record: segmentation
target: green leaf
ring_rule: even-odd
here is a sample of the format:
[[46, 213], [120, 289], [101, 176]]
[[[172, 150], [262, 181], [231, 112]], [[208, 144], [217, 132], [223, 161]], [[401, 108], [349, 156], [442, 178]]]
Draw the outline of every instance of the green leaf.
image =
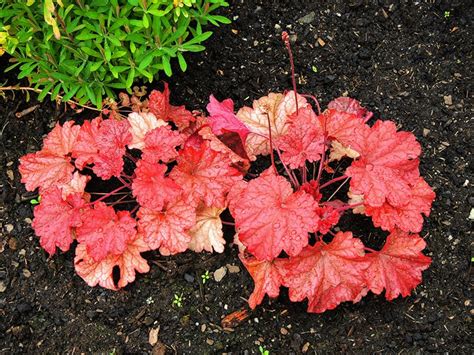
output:
[[145, 12], [142, 19], [143, 25], [144, 28], [148, 28], [150, 24], [149, 21], [148, 15]]
[[183, 72], [185, 72], [187, 68], [187, 64], [181, 52], [178, 52], [177, 55], [180, 67]]
[[100, 61], [96, 62], [90, 65], [90, 69], [88, 69], [92, 72], [93, 72], [99, 69], [104, 63], [103, 61]]
[[86, 30], [83, 30], [79, 35], [75, 36], [75, 39], [80, 41], [84, 41], [94, 39], [98, 37], [100, 35], [93, 33], [91, 33]]
[[38, 100], [41, 101], [46, 97], [54, 85], [56, 83], [51, 82], [44, 87], [41, 92], [38, 96]]
[[128, 74], [126, 82], [126, 86], [127, 88], [131, 88], [132, 87], [135, 74], [135, 68], [132, 67]]
[[200, 43], [206, 40], [211, 36], [213, 32], [209, 31], [208, 31], [201, 34], [186, 42], [185, 45], [191, 45]]
[[173, 76], [172, 75], [172, 72], [170, 63], [170, 59], [168, 56], [164, 55], [162, 57], [163, 70], [164, 68], [165, 74], [169, 77]]
[[84, 86], [87, 96], [87, 100], [92, 102], [93, 105], [97, 106], [96, 96], [95, 96], [93, 91], [90, 85], [89, 84], [85, 84]]

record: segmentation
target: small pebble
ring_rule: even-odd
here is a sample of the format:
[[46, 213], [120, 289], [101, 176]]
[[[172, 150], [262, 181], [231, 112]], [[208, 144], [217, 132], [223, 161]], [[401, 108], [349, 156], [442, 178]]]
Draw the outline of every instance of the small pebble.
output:
[[13, 181], [14, 179], [14, 174], [12, 170], [7, 170], [7, 175], [9, 179]]
[[7, 288], [4, 282], [2, 281], [0, 281], [0, 293], [1, 293], [5, 292]]
[[288, 334], [288, 330], [285, 328], [283, 326], [280, 330], [280, 333], [283, 335], [287, 335]]
[[303, 346], [301, 350], [302, 353], [306, 353], [309, 350], [310, 344], [309, 342], [306, 342]]
[[216, 282], [220, 282], [225, 276], [227, 272], [227, 268], [224, 266], [214, 271], [213, 275]]
[[281, 30], [281, 26], [279, 24], [275, 24], [274, 28], [276, 29], [274, 30]]
[[423, 137], [427, 137], [430, 132], [430, 130], [426, 128], [423, 128]]
[[23, 269], [22, 272], [24, 277], [26, 278], [30, 278], [31, 276], [31, 272], [27, 269]]
[[153, 324], [154, 320], [150, 317], [145, 317], [142, 323], [146, 325], [147, 326], [149, 326]]
[[15, 238], [10, 238], [8, 241], [8, 245], [11, 250], [17, 250], [18, 244], [17, 239]]
[[208, 345], [213, 345], [214, 343], [215, 342], [211, 339], [208, 338], [207, 337], [206, 342]]
[[451, 106], [453, 104], [452, 97], [451, 95], [448, 95], [443, 97], [445, 105]]
[[239, 273], [240, 271], [240, 267], [236, 265], [232, 265], [228, 264], [226, 266], [229, 272], [229, 273], [233, 274], [235, 273]]
[[185, 273], [184, 276], [185, 281], [189, 282], [190, 283], [194, 282], [194, 278], [195, 280], [194, 276], [190, 275], [192, 274]]
[[14, 227], [12, 224], [6, 224], [5, 227], [7, 232], [9, 233], [13, 231]]

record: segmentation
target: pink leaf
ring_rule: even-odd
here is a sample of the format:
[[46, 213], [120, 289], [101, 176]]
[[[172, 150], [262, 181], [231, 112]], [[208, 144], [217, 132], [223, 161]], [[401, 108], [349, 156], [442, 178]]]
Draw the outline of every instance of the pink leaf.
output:
[[86, 210], [82, 216], [83, 222], [81, 226], [76, 229], [77, 236], [77, 240], [86, 246], [88, 255], [96, 261], [100, 261], [112, 255], [118, 255], [123, 253], [127, 246], [127, 242], [135, 237], [136, 231], [135, 227], [136, 223], [128, 211], [120, 211], [116, 213], [112, 206], [108, 206], [102, 202], [96, 202], [92, 209]]
[[377, 121], [373, 127], [365, 135], [361, 142], [360, 158], [352, 163], [345, 173], [351, 177], [351, 189], [354, 194], [363, 194], [365, 202], [368, 206], [378, 207], [383, 205], [386, 201], [393, 206], [404, 206], [411, 198], [411, 190], [410, 186], [418, 177], [418, 157], [421, 151], [420, 146], [413, 134], [409, 132], [397, 132], [395, 124], [390, 121]]
[[370, 262], [369, 268], [365, 271], [368, 285], [372, 292], [379, 294], [385, 289], [386, 291], [386, 299], [391, 300], [401, 295], [404, 297], [408, 296], [411, 292], [422, 280], [422, 271], [428, 268], [432, 259], [424, 255], [420, 252], [426, 247], [425, 241], [417, 235], [410, 235], [404, 232], [396, 230], [389, 235], [383, 248], [380, 252], [369, 253], [366, 257]]
[[[135, 280], [136, 272], [145, 273], [149, 271], [149, 266], [146, 260], [141, 257], [140, 253], [149, 250], [148, 246], [139, 234], [125, 241], [125, 247], [122, 253], [117, 255], [109, 255], [104, 259], [97, 261], [89, 253], [85, 244], [79, 244], [76, 249], [76, 255], [74, 261], [76, 271], [80, 277], [84, 279], [88, 285], [92, 287], [98, 284], [103, 287], [114, 290], [124, 287]], [[117, 284], [114, 283], [113, 274], [114, 267], [118, 267], [120, 272], [120, 277]]]
[[255, 307], [261, 303], [266, 293], [271, 298], [278, 297], [281, 286], [283, 282], [278, 265], [280, 260], [279, 259], [271, 261], [262, 261], [252, 257], [246, 258], [241, 254], [238, 256], [252, 277], [255, 285], [254, 289], [248, 301], [251, 309], [255, 309]]
[[364, 270], [368, 267], [368, 262], [364, 261], [364, 246], [360, 240], [352, 237], [352, 232], [338, 232], [330, 244], [326, 244], [320, 241], [313, 246], [306, 247], [301, 253], [282, 264], [282, 275], [283, 285], [289, 288], [290, 300], [296, 302], [308, 298], [308, 312], [322, 313], [327, 310], [333, 309], [342, 302], [349, 301], [358, 302], [367, 293]]
[[57, 187], [53, 187], [42, 193], [41, 203], [34, 208], [34, 219], [32, 226], [35, 231], [36, 235], [40, 237], [40, 245], [52, 256], [56, 251], [56, 247], [59, 247], [63, 252], [68, 250], [74, 238], [74, 228], [81, 225], [81, 215], [87, 208], [86, 203], [82, 198], [82, 193], [73, 193], [63, 200], [61, 190]]
[[178, 155], [176, 147], [184, 145], [184, 138], [178, 131], [174, 131], [168, 126], [156, 128], [147, 133], [144, 140], [143, 154], [142, 159], [150, 161], [162, 161], [163, 163], [167, 163], [175, 159]]
[[191, 240], [191, 235], [187, 232], [195, 225], [196, 219], [196, 214], [195, 207], [183, 200], [177, 200], [176, 202], [170, 203], [162, 211], [144, 208], [140, 208], [138, 212], [139, 222], [139, 231], [144, 235], [144, 239], [152, 249], [160, 249], [161, 255], [169, 255], [183, 252], [187, 249], [188, 245]]
[[315, 211], [317, 205], [313, 198], [303, 191], [293, 192], [290, 183], [283, 177], [275, 175], [268, 170], [259, 177], [250, 181], [242, 192], [240, 198], [233, 203], [233, 214], [240, 239], [250, 252], [261, 260], [271, 260], [278, 256], [283, 250], [290, 255], [298, 255], [308, 243], [309, 233], [317, 230], [319, 219]]
[[136, 177], [133, 181], [132, 186], [132, 192], [142, 206], [153, 209], [162, 209], [166, 202], [174, 201], [181, 195], [182, 189], [171, 179], [165, 176], [167, 166], [163, 164], [150, 162], [143, 160], [139, 160], [135, 171]]
[[54, 154], [59, 156], [63, 156], [71, 153], [76, 141], [78, 135], [80, 130], [80, 126], [74, 124], [74, 121], [68, 121], [61, 127], [58, 122], [53, 129], [44, 140], [43, 151], [47, 151]]

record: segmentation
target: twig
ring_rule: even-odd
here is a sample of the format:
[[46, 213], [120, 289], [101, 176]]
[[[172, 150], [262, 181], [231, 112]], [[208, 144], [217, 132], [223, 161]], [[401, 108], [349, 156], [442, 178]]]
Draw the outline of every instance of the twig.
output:
[[[7, 90], [16, 91], [32, 91], [37, 93], [41, 93], [43, 91], [42, 90], [30, 87], [16, 86], [3, 86], [5, 87], [0, 87], [0, 92], [3, 91], [9, 91]], [[87, 109], [96, 111], [101, 112], [102, 110], [87, 105], [81, 104], [75, 101], [71, 100], [66, 100], [67, 103], [72, 105], [76, 105]], [[62, 100], [64, 96], [58, 95], [56, 97]], [[50, 92], [48, 92], [48, 96], [49, 95], [53, 94]]]
[[36, 110], [40, 105], [38, 104], [16, 113], [15, 116], [18, 118], [20, 118]]

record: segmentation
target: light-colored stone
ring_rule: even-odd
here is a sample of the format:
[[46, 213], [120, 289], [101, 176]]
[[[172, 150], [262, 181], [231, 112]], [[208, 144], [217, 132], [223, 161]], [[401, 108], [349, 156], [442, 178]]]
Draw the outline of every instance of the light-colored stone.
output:
[[230, 274], [239, 273], [240, 271], [240, 267], [236, 265], [232, 265], [228, 264], [226, 266]]
[[451, 106], [453, 104], [452, 97], [451, 95], [448, 95], [443, 97], [444, 101], [445, 104], [449, 106]]
[[220, 282], [225, 276], [227, 273], [227, 268], [224, 266], [214, 271], [213, 275], [214, 279], [216, 282]]

